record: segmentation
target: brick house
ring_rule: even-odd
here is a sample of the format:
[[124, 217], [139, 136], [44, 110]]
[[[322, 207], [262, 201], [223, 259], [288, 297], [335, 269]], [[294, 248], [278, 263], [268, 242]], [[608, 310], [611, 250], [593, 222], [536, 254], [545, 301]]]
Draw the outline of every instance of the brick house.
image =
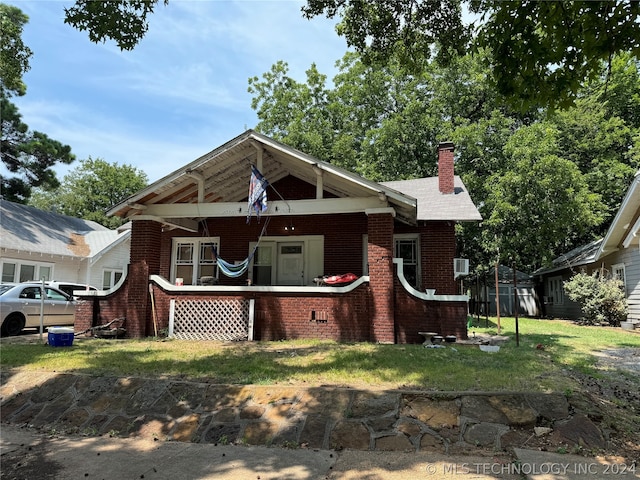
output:
[[[180, 338], [204, 338], [269, 340], [311, 338], [388, 343], [415, 343], [424, 340], [417, 332], [427, 330], [466, 339], [467, 296], [457, 294], [454, 273], [455, 223], [482, 219], [460, 178], [454, 175], [454, 146], [449, 142], [439, 145], [439, 177], [376, 183], [311, 156], [250, 130], [161, 179], [111, 209], [109, 213], [132, 221], [130, 264], [125, 282], [117, 292], [88, 294], [76, 314], [77, 332], [125, 316], [128, 337], [150, 336], [163, 329]], [[252, 166], [268, 181], [266, 210], [250, 215], [248, 187], [252, 179]], [[359, 278], [346, 285], [326, 285], [322, 276], [352, 273]]]

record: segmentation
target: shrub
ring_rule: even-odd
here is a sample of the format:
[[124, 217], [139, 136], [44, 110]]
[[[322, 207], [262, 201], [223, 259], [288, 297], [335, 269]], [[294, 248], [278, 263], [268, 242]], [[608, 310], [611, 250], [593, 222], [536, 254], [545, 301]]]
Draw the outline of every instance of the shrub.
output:
[[627, 316], [627, 305], [622, 282], [617, 279], [610, 279], [602, 278], [597, 272], [592, 275], [581, 273], [576, 275], [570, 280], [564, 282], [564, 289], [570, 299], [579, 303], [584, 314], [583, 321], [590, 325], [607, 323], [613, 326], [619, 326], [621, 321], [625, 321]]

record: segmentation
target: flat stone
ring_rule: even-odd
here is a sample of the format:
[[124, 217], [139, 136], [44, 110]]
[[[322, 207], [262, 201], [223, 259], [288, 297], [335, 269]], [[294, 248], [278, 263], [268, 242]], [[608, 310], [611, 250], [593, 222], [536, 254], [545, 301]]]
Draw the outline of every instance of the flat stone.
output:
[[534, 427], [534, 434], [538, 437], [540, 437], [548, 434], [552, 432], [553, 430], [552, 428], [548, 427]]
[[82, 426], [89, 418], [89, 414], [86, 409], [80, 408], [72, 408], [64, 413], [60, 418], [58, 422], [66, 428], [78, 428]]
[[405, 418], [401, 418], [396, 425], [396, 429], [397, 431], [406, 435], [410, 437], [418, 436], [422, 430], [420, 425], [409, 419]]
[[606, 447], [606, 442], [601, 432], [595, 424], [585, 415], [581, 414], [577, 414], [572, 418], [566, 421], [556, 423], [555, 429], [551, 437], [556, 441], [576, 445], [589, 449], [598, 449]]
[[176, 423], [176, 425], [171, 435], [171, 439], [175, 441], [186, 442], [191, 442], [195, 436], [196, 431], [197, 431], [200, 419], [200, 415], [196, 414], [191, 414], [184, 418], [179, 419]]
[[507, 420], [507, 425], [518, 426], [526, 426], [535, 425], [537, 420], [538, 412], [531, 407], [527, 402], [524, 395], [499, 395], [487, 397], [493, 408], [503, 413]]
[[251, 400], [255, 403], [263, 405], [283, 403], [291, 404], [297, 402], [297, 390], [290, 387], [277, 387], [275, 388], [271, 386], [267, 387], [255, 386], [253, 389], [253, 393]]
[[270, 445], [278, 433], [279, 425], [264, 421], [260, 422], [250, 423], [246, 425], [243, 433], [242, 440], [248, 444], [253, 445]]
[[400, 433], [400, 434], [393, 435], [380, 437], [375, 439], [375, 444], [374, 449], [380, 451], [415, 451], [415, 447], [406, 435]]
[[212, 385], [207, 387], [204, 397], [202, 401], [201, 408], [206, 411], [216, 411], [222, 408], [245, 405], [251, 397], [251, 392], [249, 388], [245, 387]]
[[397, 411], [400, 394], [396, 393], [385, 393], [357, 392], [354, 396], [351, 406], [350, 413], [352, 417], [357, 418], [376, 416], [382, 416], [390, 413], [394, 413]]
[[455, 400], [436, 400], [419, 396], [405, 396], [403, 400], [403, 406], [401, 415], [417, 419], [432, 428], [436, 429], [459, 425], [459, 418], [460, 408]]
[[292, 423], [284, 426], [280, 429], [275, 437], [272, 442], [273, 445], [284, 446], [299, 446], [299, 437], [302, 430], [302, 423]]
[[480, 423], [478, 424], [474, 424], [467, 428], [464, 434], [464, 440], [471, 445], [482, 446], [486, 447], [489, 446], [495, 446], [496, 448], [500, 448], [499, 438], [510, 429], [505, 424], [487, 423]]
[[425, 433], [420, 440], [420, 451], [435, 452], [445, 452], [446, 448], [444, 444], [443, 439], [436, 436], [430, 433]]
[[220, 444], [224, 445], [229, 444], [233, 444], [239, 440], [240, 425], [236, 424], [214, 424], [206, 432], [203, 439], [204, 443]]
[[333, 429], [331, 433], [330, 448], [339, 449], [369, 450], [370, 446], [370, 435], [369, 431], [363, 423], [358, 421], [341, 421]]
[[237, 413], [237, 409], [229, 407], [230, 408], [224, 408], [218, 412], [214, 413], [214, 418], [217, 422], [228, 423], [232, 422], [236, 420]]
[[306, 418], [299, 440], [300, 444], [308, 446], [310, 448], [325, 448], [324, 442], [327, 428], [327, 419], [322, 415], [310, 415]]
[[505, 414], [493, 406], [488, 397], [477, 395], [470, 395], [461, 397], [461, 401], [460, 414], [465, 417], [473, 420], [477, 422], [500, 423], [506, 424], [508, 420]]
[[286, 420], [293, 415], [292, 408], [291, 404], [280, 404], [268, 407], [264, 413], [265, 419], [276, 422], [281, 422]]
[[261, 418], [264, 413], [266, 409], [262, 406], [256, 405], [252, 405], [241, 409], [239, 415], [240, 419], [256, 419]]
[[[133, 428], [134, 436], [159, 439], [164, 441], [168, 438], [170, 430], [173, 425], [173, 422], [167, 421], [165, 418], [152, 416], [144, 416], [146, 417], [134, 421]], [[119, 428], [112, 428], [116, 425], [106, 425], [104, 430], [111, 429], [115, 430], [119, 432]]]
[[328, 418], [336, 420], [343, 417], [346, 411], [352, 396], [353, 392], [347, 390], [337, 389], [316, 389], [312, 388], [302, 393], [296, 406], [300, 410], [310, 415], [317, 414], [321, 414]]
[[564, 395], [559, 394], [530, 393], [525, 396], [527, 403], [537, 412], [539, 416], [551, 422], [567, 418], [569, 415], [569, 403]]
[[53, 379], [47, 381], [38, 388], [33, 389], [31, 395], [31, 400], [35, 403], [44, 403], [54, 401], [61, 396], [67, 393], [67, 392], [75, 383], [78, 377], [74, 375], [63, 374]]
[[387, 431], [392, 430], [396, 421], [395, 416], [388, 416], [384, 417], [377, 417], [366, 420], [366, 424], [370, 427], [372, 431], [377, 432], [383, 432]]
[[168, 387], [168, 391], [174, 398], [177, 403], [188, 410], [196, 410], [201, 404], [205, 396], [207, 388], [207, 385], [203, 384], [197, 384], [181, 382], [182, 383], [173, 383]]

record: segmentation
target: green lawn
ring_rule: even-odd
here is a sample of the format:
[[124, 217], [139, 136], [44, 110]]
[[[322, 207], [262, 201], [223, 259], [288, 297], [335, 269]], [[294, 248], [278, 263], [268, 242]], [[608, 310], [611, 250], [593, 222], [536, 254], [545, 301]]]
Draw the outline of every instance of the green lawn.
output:
[[[61, 372], [71, 372], [104, 375], [167, 377], [237, 384], [288, 384], [357, 386], [448, 391], [481, 390], [501, 390], [568, 391], [573, 388], [561, 370], [573, 369], [596, 375], [594, 351], [611, 348], [633, 347], [640, 348], [640, 334], [624, 331], [620, 328], [582, 327], [569, 322], [554, 320], [519, 319], [520, 346], [516, 346], [514, 318], [501, 318], [501, 334], [513, 337], [496, 353], [484, 353], [476, 347], [454, 344], [442, 349], [428, 349], [418, 345], [380, 345], [368, 343], [343, 344], [321, 341], [252, 342], [229, 343], [151, 339], [129, 340], [76, 339], [73, 346], [56, 348], [37, 344], [12, 344], [3, 340], [0, 355], [1, 368], [5, 370], [14, 367]], [[485, 319], [481, 317], [479, 325], [469, 328], [469, 334], [497, 333], [495, 319], [490, 317], [487, 328]]]

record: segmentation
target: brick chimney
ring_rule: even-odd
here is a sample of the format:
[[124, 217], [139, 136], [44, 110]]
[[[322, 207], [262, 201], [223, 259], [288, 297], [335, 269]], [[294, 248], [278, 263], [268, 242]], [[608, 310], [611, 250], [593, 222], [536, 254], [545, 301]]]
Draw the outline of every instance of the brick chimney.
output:
[[438, 181], [440, 194], [450, 194], [454, 193], [454, 146], [452, 142], [441, 142], [438, 146]]

